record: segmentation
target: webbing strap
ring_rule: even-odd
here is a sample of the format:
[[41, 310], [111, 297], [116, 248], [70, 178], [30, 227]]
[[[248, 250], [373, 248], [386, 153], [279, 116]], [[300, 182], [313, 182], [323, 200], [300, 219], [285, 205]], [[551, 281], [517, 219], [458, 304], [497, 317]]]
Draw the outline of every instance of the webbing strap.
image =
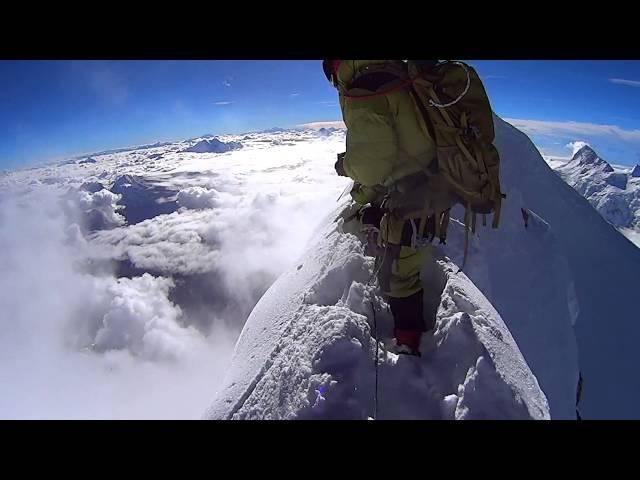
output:
[[441, 219], [443, 212], [441, 211], [436, 211], [434, 214], [434, 237], [440, 238], [441, 232], [441, 223], [442, 217]]
[[492, 228], [498, 228], [500, 220], [501, 211], [502, 197], [500, 193], [498, 192], [496, 196], [495, 203], [494, 215], [493, 219]]
[[371, 94], [361, 95], [349, 95], [346, 93], [342, 94], [344, 98], [350, 101], [364, 100], [368, 100], [372, 98], [382, 96], [401, 90], [410, 86], [413, 84], [414, 80], [410, 79], [408, 80], [393, 86], [385, 90], [379, 91]]
[[[443, 211], [443, 216], [441, 222], [442, 222], [441, 229], [441, 235], [442, 233], [446, 239], [446, 235], [450, 218], [450, 209], [447, 209], [444, 213]], [[444, 242], [444, 238], [440, 237], [441, 243], [443, 243]]]
[[418, 238], [422, 238], [423, 236], [426, 225], [430, 204], [430, 199], [427, 197], [424, 208], [422, 211], [418, 230]]
[[411, 247], [415, 249], [417, 244], [417, 229], [414, 218], [410, 218], [409, 220], [412, 228], [412, 232]]
[[[477, 151], [478, 157], [477, 159], [472, 155], [463, 143], [460, 136], [456, 136], [455, 139], [457, 145], [466, 157], [475, 167], [477, 171], [480, 171], [481, 164], [487, 175], [487, 179], [492, 189], [494, 197], [494, 217], [492, 225], [492, 228], [498, 228], [500, 219], [502, 194], [494, 184], [483, 157], [480, 151]], [[455, 127], [455, 126], [447, 111], [439, 107], [438, 110], [445, 121], [450, 127]], [[429, 93], [436, 102], [440, 102], [433, 88], [429, 88]], [[464, 111], [461, 117], [461, 122], [463, 125], [467, 123], [466, 113]]]
[[460, 119], [461, 127], [466, 129], [468, 126], [467, 117], [466, 112], [462, 112]]
[[456, 143], [459, 148], [463, 153], [467, 159], [473, 166], [478, 172], [480, 170], [478, 161], [477, 160], [469, 151], [462, 141], [460, 137], [460, 135], [456, 135], [455, 138]]
[[[478, 160], [476, 160], [463, 143], [459, 135], [456, 135], [455, 138], [456, 144], [463, 153], [467, 159], [471, 162], [475, 169], [479, 171], [479, 165]], [[454, 128], [456, 128], [455, 124], [451, 118], [448, 112], [443, 108], [438, 108], [438, 110], [448, 126]], [[433, 88], [429, 88], [428, 93], [436, 103], [440, 103], [438, 97]], [[461, 118], [461, 122], [467, 123], [466, 119], [466, 115], [463, 111]]]
[[464, 249], [462, 266], [460, 267], [459, 271], [463, 270], [466, 264], [467, 257], [468, 253], [469, 237], [469, 228], [471, 212], [470, 204], [467, 204], [465, 212], [465, 219], [464, 223], [465, 235]]

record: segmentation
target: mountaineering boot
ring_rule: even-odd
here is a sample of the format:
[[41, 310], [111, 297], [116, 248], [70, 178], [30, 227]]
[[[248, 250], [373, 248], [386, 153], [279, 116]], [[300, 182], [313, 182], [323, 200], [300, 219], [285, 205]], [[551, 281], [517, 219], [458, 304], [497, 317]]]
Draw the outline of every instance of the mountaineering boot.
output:
[[426, 330], [423, 317], [423, 289], [407, 297], [401, 298], [389, 297], [389, 304], [394, 320], [394, 335], [397, 347], [396, 346], [397, 353], [415, 355], [420, 356], [420, 344], [422, 333]]
[[405, 354], [421, 356], [420, 349], [420, 340], [422, 332], [418, 330], [404, 330], [395, 328], [394, 331], [394, 335], [397, 345], [395, 349], [396, 353], [401, 354]]
[[414, 349], [407, 345], [398, 343], [397, 338], [392, 338], [385, 342], [385, 349], [390, 352], [399, 355], [409, 355], [414, 356], [421, 357], [421, 353], [418, 349]]

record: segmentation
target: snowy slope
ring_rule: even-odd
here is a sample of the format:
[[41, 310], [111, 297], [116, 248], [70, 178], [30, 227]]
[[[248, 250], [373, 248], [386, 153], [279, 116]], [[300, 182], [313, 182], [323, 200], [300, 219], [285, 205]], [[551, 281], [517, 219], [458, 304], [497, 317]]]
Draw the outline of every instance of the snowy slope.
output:
[[[496, 143], [503, 159], [502, 176], [509, 209], [527, 208], [539, 215], [548, 224], [559, 253], [566, 259], [573, 284], [578, 313], [575, 326], [580, 366], [584, 379], [580, 412], [586, 418], [639, 418], [640, 380], [636, 373], [637, 346], [640, 341], [640, 327], [636, 299], [640, 277], [640, 250], [624, 238], [592, 208], [588, 202], [549, 168], [527, 136], [502, 120], [496, 119]], [[547, 252], [539, 249], [530, 251], [528, 245], [516, 241], [501, 245], [525, 251], [503, 264], [505, 277], [495, 279], [503, 284], [505, 293], [511, 291], [507, 283], [515, 276], [526, 275], [530, 279], [518, 288], [512, 287], [512, 304], [522, 299], [532, 298], [535, 315], [530, 318], [529, 328], [534, 331], [548, 320], [547, 314], [555, 309], [545, 296], [553, 290], [554, 277], [562, 273], [556, 268], [538, 271], [534, 262], [550, 262]], [[544, 380], [528, 356], [527, 336], [519, 336], [513, 324], [507, 324], [548, 396]], [[495, 289], [488, 297], [506, 321], [512, 317], [503, 303], [508, 295], [497, 298]], [[538, 350], [541, 357], [551, 350], [544, 343], [531, 346]], [[556, 284], [558, 289], [566, 290], [569, 284], [562, 282]], [[502, 235], [497, 231], [484, 235], [489, 237]], [[493, 259], [502, 257], [497, 251]], [[520, 219], [520, 231], [525, 231]], [[520, 263], [527, 256], [528, 263]]]
[[573, 157], [570, 161], [564, 164], [554, 166], [556, 172], [571, 186], [588, 200], [609, 223], [616, 227], [631, 240], [634, 241], [633, 233], [640, 234], [640, 177], [640, 166], [636, 167], [630, 171], [617, 169], [601, 158], [588, 146], [583, 146]]
[[[367, 284], [373, 269], [373, 258], [364, 256], [361, 240], [347, 231], [355, 228], [340, 217], [318, 233], [318, 239], [290, 270], [278, 279], [253, 310], [237, 343], [224, 389], [217, 396], [205, 417], [215, 419], [365, 419], [375, 417], [374, 372], [375, 343], [372, 338], [373, 304], [377, 310], [376, 318], [379, 335], [389, 337], [391, 318], [377, 289]], [[457, 268], [439, 253], [436, 257], [425, 266], [430, 292], [436, 292], [437, 328], [431, 343], [421, 359], [398, 356], [383, 349], [379, 351], [378, 419], [549, 419], [547, 401], [498, 313], [463, 274], [455, 275]]]
[[[557, 179], [528, 138], [495, 116], [496, 128], [496, 145], [501, 155], [501, 186], [507, 196], [502, 209], [500, 227], [496, 231], [490, 227], [491, 216], [486, 227], [482, 227], [482, 218], [478, 218], [476, 234], [471, 236], [469, 251], [465, 272], [501, 315], [548, 399], [553, 419], [575, 419], [576, 390], [580, 368], [578, 350], [573, 325], [582, 307], [576, 299], [574, 277], [555, 226], [538, 207], [538, 197], [561, 202], [558, 186], [553, 183]], [[461, 221], [451, 224], [445, 253], [458, 265], [462, 264], [464, 237]], [[522, 208], [529, 210], [528, 229], [524, 226]], [[457, 207], [452, 213], [452, 217], [462, 220], [463, 211]]]

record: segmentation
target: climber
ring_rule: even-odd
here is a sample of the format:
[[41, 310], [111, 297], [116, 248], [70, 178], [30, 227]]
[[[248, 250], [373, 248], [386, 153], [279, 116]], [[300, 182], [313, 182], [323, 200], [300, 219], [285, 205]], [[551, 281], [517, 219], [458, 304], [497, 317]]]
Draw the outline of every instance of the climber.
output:
[[[434, 329], [435, 319], [423, 319], [423, 288], [419, 274], [427, 252], [416, 232], [424, 199], [421, 194], [426, 188], [426, 178], [422, 172], [435, 159], [435, 145], [407, 90], [403, 85], [407, 78], [406, 66], [400, 61], [344, 61], [324, 60], [323, 66], [327, 79], [338, 89], [343, 117], [347, 128], [347, 152], [339, 154], [335, 167], [338, 174], [355, 180], [351, 195], [354, 201], [363, 206], [360, 219], [363, 231], [368, 237], [367, 248], [368, 254], [375, 254], [381, 263], [378, 277], [382, 291], [389, 299], [389, 304], [394, 320], [395, 344], [390, 347], [398, 353], [419, 355], [422, 333]], [[423, 237], [433, 233], [433, 217], [430, 217]], [[406, 216], [411, 210], [416, 212], [414, 217]]]
[[464, 268], [467, 257], [470, 232], [475, 233], [477, 215], [482, 215], [484, 226], [488, 214], [493, 214], [492, 228], [498, 228], [502, 201], [505, 197], [500, 188], [499, 171], [500, 157], [493, 143], [495, 137], [492, 108], [478, 73], [469, 65], [456, 61], [410, 60], [323, 60], [323, 69], [326, 77], [338, 91], [342, 115], [347, 128], [346, 152], [339, 154], [335, 167], [337, 173], [355, 180], [351, 195], [356, 203], [362, 205], [362, 229], [367, 237], [367, 252], [380, 261], [378, 279], [382, 292], [387, 295], [394, 320], [395, 350], [419, 356], [422, 332], [433, 330], [435, 319], [423, 319], [423, 290], [420, 273], [428, 247], [436, 236], [445, 244], [451, 208], [457, 204], [463, 206], [465, 239], [463, 259], [460, 270]]

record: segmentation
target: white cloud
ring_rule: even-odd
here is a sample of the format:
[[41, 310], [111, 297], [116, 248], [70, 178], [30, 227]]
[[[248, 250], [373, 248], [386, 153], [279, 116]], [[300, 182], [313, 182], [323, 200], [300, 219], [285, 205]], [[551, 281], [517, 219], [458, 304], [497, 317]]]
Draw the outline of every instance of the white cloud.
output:
[[96, 255], [117, 260], [130, 260], [135, 267], [165, 274], [177, 273], [186, 275], [204, 273], [215, 270], [219, 253], [217, 249], [217, 231], [225, 226], [216, 221], [216, 213], [210, 210], [175, 212], [171, 214], [157, 216], [134, 225], [108, 231], [96, 232], [93, 238], [97, 249]]
[[113, 193], [105, 189], [99, 191], [94, 193], [80, 190], [78, 193], [78, 201], [79, 205], [84, 211], [88, 213], [93, 211], [98, 212], [102, 215], [102, 228], [109, 228], [125, 224], [125, 218], [117, 211], [123, 208], [116, 203], [121, 199], [121, 195]]
[[575, 155], [582, 147], [586, 146], [590, 146], [589, 143], [582, 141], [573, 141], [564, 146], [569, 149], [572, 150], [572, 155]]
[[[24, 185], [34, 190], [8, 206], [4, 195], [0, 204], [0, 304], [0, 383], [12, 386], [10, 394], [0, 396], [0, 418], [198, 418], [214, 394], [243, 323], [253, 306], [276, 278], [298, 260], [323, 217], [331, 210], [344, 186], [344, 180], [336, 176], [330, 159], [344, 146], [341, 138], [333, 142], [311, 140], [307, 132], [286, 132], [293, 145], [268, 149], [263, 142], [226, 155], [166, 153], [156, 160], [132, 161], [140, 154], [127, 152], [100, 158], [91, 176], [113, 178], [114, 170], [150, 178], [139, 195], [152, 194], [157, 180], [165, 198], [175, 191], [180, 210], [138, 223], [87, 234], [68, 220], [53, 194], [50, 199], [37, 192], [83, 182], [69, 175], [86, 175], [73, 165], [38, 172], [24, 172]], [[111, 194], [105, 193], [74, 202], [79, 218], [87, 205], [117, 213]], [[60, 185], [29, 185], [30, 181], [43, 175], [61, 177]], [[132, 209], [139, 199], [134, 193], [121, 199]], [[281, 133], [251, 136], [270, 141]], [[115, 279], [116, 272], [134, 277]], [[143, 277], [134, 267], [150, 271]], [[312, 142], [293, 142], [298, 137]]]
[[232, 85], [232, 83], [233, 77], [226, 77], [224, 81], [221, 83], [226, 87], [231, 87]]
[[291, 92], [290, 97], [295, 97], [300, 96], [300, 93], [292, 93]]
[[304, 210], [303, 204], [312, 210], [324, 207], [323, 203], [315, 198], [295, 200], [279, 186], [272, 187], [256, 184], [245, 192], [233, 194], [197, 186], [182, 189], [178, 194], [178, 205], [186, 208], [170, 214], [157, 216], [134, 225], [96, 232], [93, 237], [96, 255], [116, 260], [130, 260], [135, 267], [166, 275], [176, 274], [191, 275], [222, 272], [230, 288], [237, 290], [236, 285], [252, 285], [264, 281], [264, 274], [273, 280], [291, 259], [292, 252], [299, 251], [317, 217]]
[[94, 302], [102, 296], [102, 310], [98, 314], [98, 326], [92, 346], [96, 351], [124, 350], [139, 358], [151, 361], [178, 360], [188, 353], [190, 348], [203, 341], [203, 337], [192, 327], [184, 327], [180, 325], [182, 310], [168, 299], [169, 291], [175, 285], [171, 279], [151, 276], [145, 273], [141, 277], [131, 278], [93, 278], [95, 293], [90, 297]]
[[640, 87], [640, 81], [635, 80], [631, 80], [615, 78], [610, 78], [609, 80], [611, 83], [629, 86], [636, 87]]
[[225, 105], [229, 105], [233, 103], [232, 101], [217, 101], [219, 102], [214, 102], [215, 105], [219, 105], [220, 106]]
[[[60, 207], [58, 193], [42, 188], [19, 196], [4, 196], [0, 205], [0, 267], [4, 273], [0, 276], [0, 329], [0, 382], [7, 387], [0, 396], [0, 418], [198, 418], [221, 380], [235, 339], [224, 329], [216, 329], [217, 338], [206, 338], [191, 327], [182, 326], [185, 319], [180, 308], [169, 299], [172, 279], [148, 276], [116, 279], [110, 274], [94, 275], [84, 271], [86, 264], [79, 255], [77, 241], [82, 235], [77, 228], [67, 228], [67, 214]], [[76, 240], [69, 243], [69, 230]]]
[[179, 205], [191, 209], [200, 209], [213, 208], [219, 205], [220, 194], [216, 190], [204, 188], [199, 186], [191, 187], [182, 190], [178, 193], [177, 200]]
[[[180, 166], [188, 171], [203, 171], [198, 175], [175, 178], [172, 182], [178, 188], [177, 199], [180, 210], [171, 214], [158, 216], [140, 223], [94, 234], [92, 242], [97, 255], [118, 260], [130, 261], [134, 267], [147, 270], [156, 275], [208, 276], [215, 291], [208, 296], [218, 296], [221, 303], [252, 306], [264, 290], [303, 251], [315, 225], [331, 203], [335, 202], [344, 187], [326, 158], [335, 158], [335, 150], [343, 147], [337, 143], [325, 142], [321, 144], [268, 152], [248, 148], [215, 159], [215, 174], [210, 172], [212, 157], [203, 154], [187, 162], [183, 159]], [[236, 324], [244, 319], [235, 315]], [[320, 183], [323, 187], [310, 188]]]
[[582, 122], [566, 121], [549, 121], [506, 118], [504, 120], [528, 134], [537, 135], [544, 135], [556, 137], [585, 137], [589, 136], [598, 137], [606, 137], [627, 142], [640, 143], [640, 129], [628, 130], [615, 125], [599, 124]]

